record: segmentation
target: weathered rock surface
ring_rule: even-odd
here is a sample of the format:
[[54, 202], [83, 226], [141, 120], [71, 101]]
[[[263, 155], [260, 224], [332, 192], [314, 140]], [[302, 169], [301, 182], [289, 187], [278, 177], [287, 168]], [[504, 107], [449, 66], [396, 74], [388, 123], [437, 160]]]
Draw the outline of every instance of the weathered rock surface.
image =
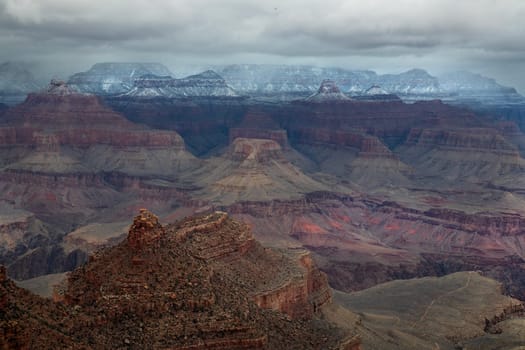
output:
[[[254, 241], [246, 226], [227, 217], [226, 213], [217, 212], [204, 216], [187, 219], [163, 228], [151, 212], [142, 210], [130, 229], [127, 241], [93, 255], [88, 263], [70, 274], [66, 283], [56, 289], [55, 299], [63, 302], [58, 304], [39, 298], [17, 287], [5, 277], [5, 269], [0, 269], [0, 300], [2, 304], [2, 342], [20, 347], [44, 347], [54, 340], [67, 347], [73, 338], [78, 348], [124, 348], [133, 345], [141, 348], [204, 349], [217, 348], [240, 349], [270, 348], [275, 349], [301, 348], [306, 349], [333, 348], [358, 349], [359, 341], [348, 342], [344, 331], [320, 319], [311, 320], [331, 298], [325, 279], [303, 252], [298, 261], [283, 253], [267, 250]], [[269, 286], [281, 296], [275, 304], [267, 305], [256, 300], [267, 291]], [[290, 277], [296, 282], [303, 279], [300, 291], [292, 289], [288, 283], [281, 283]], [[302, 295], [298, 299], [282, 297], [288, 293]], [[30, 331], [37, 332], [38, 336], [28, 337]], [[274, 309], [288, 312], [287, 316]]]
[[281, 146], [277, 142], [267, 139], [257, 139], [235, 138], [227, 151], [222, 156], [209, 159], [206, 165], [196, 172], [192, 176], [200, 186], [208, 186], [207, 190], [198, 195], [202, 198], [216, 203], [229, 204], [241, 199], [248, 200], [254, 200], [297, 197], [305, 193], [326, 188], [326, 186], [303, 173], [301, 169], [291, 163], [286, 157]]
[[62, 82], [53, 82], [47, 93], [30, 94], [25, 102], [9, 110], [4, 116], [0, 131], [0, 150], [5, 155], [4, 166], [10, 169], [57, 174], [70, 173], [95, 173], [101, 171], [120, 171], [135, 175], [168, 174], [198, 165], [193, 156], [186, 151], [183, 139], [174, 131], [153, 130], [133, 123], [102, 104], [97, 96], [77, 93]]
[[378, 202], [372, 198], [337, 195], [333, 193], [308, 194], [305, 199], [293, 201], [273, 201], [269, 203], [237, 203], [228, 207], [229, 212], [251, 223], [256, 236], [267, 244], [286, 244], [293, 245], [294, 241], [311, 250], [321, 257], [321, 267], [328, 275], [331, 285], [338, 289], [349, 291], [365, 288], [393, 279], [445, 274], [465, 270], [482, 270], [488, 275], [504, 283], [506, 291], [521, 299], [524, 285], [521, 247], [524, 243], [524, 216], [519, 214], [480, 212], [475, 213], [446, 209], [434, 209], [426, 203], [427, 209], [402, 206], [394, 202]]
[[[110, 243], [113, 237], [95, 242], [70, 237], [66, 247], [62, 247], [62, 239], [64, 235], [93, 220], [121, 220], [129, 215], [128, 205], [134, 210], [147, 204], [157, 209], [166, 210], [183, 197], [174, 181], [181, 172], [199, 166], [199, 161], [186, 151], [183, 139], [174, 131], [153, 130], [133, 123], [104, 105], [96, 96], [77, 92], [63, 82], [53, 81], [46, 92], [30, 94], [25, 102], [8, 110], [2, 119], [0, 127], [0, 152], [2, 156], [0, 178], [1, 200], [35, 218], [32, 225], [15, 229], [10, 222], [5, 223], [11, 227], [1, 236], [7, 240], [1, 251], [1, 258], [16, 279], [32, 278], [41, 274], [61, 272], [72, 269], [85, 260], [85, 252], [103, 243]], [[73, 253], [79, 249], [84, 250], [83, 254]]]
[[518, 149], [507, 140], [498, 130], [485, 128], [463, 128], [449, 129], [433, 128], [431, 129], [412, 129], [407, 138], [405, 145], [399, 149], [399, 152], [406, 161], [418, 167], [422, 173], [434, 175], [438, 174], [443, 178], [453, 179], [471, 177], [477, 181], [489, 179], [494, 180], [503, 175], [524, 173], [525, 161], [520, 155]]

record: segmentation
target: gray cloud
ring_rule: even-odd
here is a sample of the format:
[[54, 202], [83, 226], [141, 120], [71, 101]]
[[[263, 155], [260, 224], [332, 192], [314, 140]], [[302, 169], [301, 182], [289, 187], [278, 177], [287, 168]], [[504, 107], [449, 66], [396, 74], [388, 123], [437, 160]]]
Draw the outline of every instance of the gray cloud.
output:
[[[339, 64], [350, 67], [386, 70], [405, 69], [412, 65], [436, 70], [475, 67], [482, 72], [496, 72], [506, 83], [517, 85], [525, 92], [524, 80], [515, 74], [505, 74], [501, 67], [511, 62], [509, 67], [525, 69], [525, 48], [522, 37], [525, 32], [525, 2], [521, 0], [398, 0], [394, 2], [374, 0], [361, 1], [345, 0], [269, 0], [265, 1], [245, 0], [116, 0], [109, 1], [88, 0], [0, 0], [0, 60], [62, 60], [63, 66], [81, 65], [109, 59], [132, 60], [140, 59], [157, 60], [167, 63], [228, 61], [247, 56], [261, 61], [294, 62], [312, 62], [320, 64]], [[84, 66], [75, 69], [88, 69]]]

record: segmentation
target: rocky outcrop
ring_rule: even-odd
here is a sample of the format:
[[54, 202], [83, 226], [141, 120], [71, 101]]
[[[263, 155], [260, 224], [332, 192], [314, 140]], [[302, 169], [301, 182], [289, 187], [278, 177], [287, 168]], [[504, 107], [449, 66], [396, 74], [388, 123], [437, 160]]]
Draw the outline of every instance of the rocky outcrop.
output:
[[274, 309], [285, 313], [293, 318], [311, 318], [325, 305], [331, 303], [332, 297], [326, 276], [323, 272], [319, 271], [315, 265], [310, 255], [307, 251], [300, 251], [295, 253], [301, 268], [303, 269], [302, 273], [294, 276], [290, 279], [286, 281], [280, 286], [272, 290], [256, 291], [254, 296], [256, 304], [261, 307]]
[[[93, 255], [88, 263], [69, 275], [67, 283], [57, 291], [63, 293], [61, 307], [66, 310], [58, 320], [64, 324], [62, 331], [66, 337], [73, 337], [79, 346], [87, 345], [87, 340], [96, 341], [97, 346], [106, 348], [133, 345], [141, 347], [169, 347], [173, 349], [254, 349], [261, 348], [284, 349], [296, 347], [305, 349], [316, 348], [338, 349], [341, 344], [350, 344], [344, 332], [319, 319], [314, 322], [285, 317], [281, 314], [258, 307], [253, 299], [262, 284], [273, 285], [273, 281], [289, 274], [288, 270], [305, 269], [305, 290], [314, 292], [327, 289], [326, 279], [317, 279], [318, 271], [308, 257], [302, 255], [299, 262], [275, 251], [264, 249], [254, 241], [246, 226], [229, 218], [226, 213], [219, 212], [185, 219], [163, 228], [152, 213], [144, 210], [135, 219], [128, 235], [127, 241]], [[320, 308], [324, 299], [313, 298]], [[290, 299], [287, 303], [299, 303], [303, 301]], [[241, 244], [228, 244], [236, 241]]]
[[341, 92], [339, 88], [334, 81], [330, 80], [323, 80], [317, 92], [305, 99], [305, 102], [312, 103], [327, 103], [344, 102], [350, 100], [350, 98]]
[[[336, 137], [341, 133], [355, 133], [356, 131], [379, 137], [382, 141], [390, 146], [402, 143], [412, 128], [430, 128], [437, 125], [446, 125], [450, 128], [457, 127], [470, 127], [479, 124], [472, 112], [446, 105], [439, 101], [429, 101], [406, 104], [399, 101], [372, 102], [352, 100], [344, 103], [328, 104], [319, 103], [309, 104], [302, 101], [295, 101], [287, 107], [283, 107], [279, 112], [279, 121], [288, 132], [292, 147], [295, 142], [308, 143], [309, 137], [302, 138], [300, 132], [304, 129], [313, 129], [325, 134], [329, 133]], [[317, 142], [317, 138], [313, 138], [312, 143]]]
[[[80, 344], [68, 334], [68, 325], [65, 316], [69, 310], [60, 305], [55, 304], [50, 300], [39, 297], [22, 288], [17, 287], [13, 281], [4, 275], [0, 282], [0, 346], [6, 349], [50, 348], [70, 348], [89, 349], [88, 344]], [[6, 270], [0, 265], [0, 275]]]
[[498, 327], [498, 324], [506, 320], [514, 318], [525, 318], [525, 304], [520, 303], [518, 304], [514, 304], [507, 307], [503, 309], [503, 310], [500, 314], [496, 315], [489, 319], [485, 318], [485, 326], [484, 331], [487, 333], [498, 334], [502, 333], [502, 329]]
[[141, 209], [139, 215], [135, 217], [132, 225], [129, 231], [127, 240], [129, 247], [135, 250], [140, 250], [147, 245], [151, 245], [153, 241], [157, 241], [165, 234], [165, 230], [159, 222], [157, 216], [145, 209]]
[[131, 122], [123, 116], [107, 107], [96, 96], [77, 93], [61, 82], [52, 82], [48, 92], [29, 95], [25, 102], [9, 110], [0, 126], [0, 152], [5, 155], [3, 165], [6, 169], [58, 174], [92, 174], [103, 171], [118, 171], [134, 175], [147, 175], [170, 174], [199, 166], [193, 156], [186, 150], [183, 138], [176, 131], [154, 130]]
[[258, 163], [267, 163], [269, 160], [282, 158], [281, 147], [275, 142], [270, 140], [250, 139], [237, 138], [239, 139], [234, 139], [229, 153], [229, 157], [234, 160], [237, 161], [253, 160]]
[[437, 147], [454, 149], [455, 148], [467, 150], [476, 150], [500, 152], [501, 155], [517, 155], [517, 149], [505, 140], [497, 130], [485, 128], [451, 129], [419, 129], [413, 128], [407, 138], [406, 144], [411, 145]]
[[[331, 302], [331, 293], [325, 274], [318, 269], [307, 251], [301, 250], [287, 250], [276, 252], [261, 247], [255, 240], [248, 227], [231, 220], [225, 212], [217, 212], [206, 216], [177, 224], [169, 228], [175, 230], [178, 238], [182, 241], [192, 239], [192, 253], [196, 258], [204, 260], [213, 265], [222, 266], [226, 264], [229, 269], [233, 269], [237, 277], [244, 280], [254, 301], [259, 307], [277, 310], [286, 314], [293, 319], [310, 319], [321, 310], [323, 306]], [[271, 271], [266, 269], [272, 265]]]

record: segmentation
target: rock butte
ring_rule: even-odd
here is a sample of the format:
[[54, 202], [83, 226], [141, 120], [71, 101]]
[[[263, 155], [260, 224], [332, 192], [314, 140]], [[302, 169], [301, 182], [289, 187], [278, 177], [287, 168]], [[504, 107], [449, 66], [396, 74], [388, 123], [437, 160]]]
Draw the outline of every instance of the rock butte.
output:
[[[70, 344], [74, 341], [79, 348], [116, 348], [130, 346], [151, 348], [168, 347], [172, 349], [251, 349], [258, 348], [287, 349], [291, 347], [360, 350], [359, 339], [317, 317], [320, 311], [333, 300], [325, 275], [317, 269], [306, 251], [270, 250], [259, 245], [245, 225], [230, 218], [223, 211], [185, 219], [163, 228], [155, 215], [143, 208], [130, 226], [127, 240], [113, 247], [95, 253], [86, 264], [71, 273], [63, 284], [56, 287], [54, 299], [58, 304], [32, 296], [15, 286], [5, 276], [5, 268], [1, 268], [2, 304], [8, 312], [7, 322], [2, 329], [4, 342], [20, 347], [28, 346], [41, 347], [55, 341], [59, 344]], [[32, 339], [29, 333], [39, 331], [41, 336]], [[60, 324], [60, 333], [52, 330]], [[14, 312], [18, 309], [25, 310], [22, 314]]]

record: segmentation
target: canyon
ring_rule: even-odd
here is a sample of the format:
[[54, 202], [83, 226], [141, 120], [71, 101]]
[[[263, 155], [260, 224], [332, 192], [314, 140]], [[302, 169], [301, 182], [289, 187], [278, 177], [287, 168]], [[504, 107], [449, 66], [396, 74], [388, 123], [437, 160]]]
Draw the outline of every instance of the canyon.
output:
[[[483, 77], [465, 74], [440, 80], [419, 69], [398, 75], [268, 66], [228, 66], [178, 79], [162, 64], [96, 64], [91, 70], [72, 76], [67, 82], [53, 80], [45, 90], [29, 93], [22, 103], [0, 109], [0, 209], [0, 261], [9, 277], [44, 295], [42, 284], [55, 283], [70, 270], [61, 294], [54, 294], [60, 307], [43, 300], [33, 301], [53, 322], [68, 323], [56, 313], [73, 308], [78, 316], [60, 339], [64, 344], [81, 339], [87, 349], [94, 340], [107, 347], [135, 344], [197, 349], [203, 346], [249, 348], [286, 348], [299, 340], [304, 348], [337, 347], [348, 340], [347, 348], [384, 348], [390, 341], [373, 339], [376, 331], [403, 348], [432, 348], [425, 336], [433, 321], [413, 331], [413, 318], [395, 309], [386, 316], [372, 307], [379, 287], [383, 294], [392, 294], [389, 283], [404, 283], [402, 287], [420, 294], [436, 281], [450, 287], [465, 304], [455, 306], [456, 313], [469, 316], [466, 331], [440, 330], [434, 339], [442, 348], [481, 343], [492, 336], [484, 331], [484, 321], [502, 313], [504, 304], [525, 300], [525, 137], [517, 93]], [[499, 95], [496, 105], [469, 107], [460, 102], [466, 96], [474, 98]], [[465, 284], [482, 286], [487, 309], [465, 302], [473, 292]], [[182, 313], [180, 320], [150, 318], [167, 308]], [[26, 302], [33, 298], [6, 280], [3, 286]], [[400, 318], [400, 328], [385, 327], [387, 317]], [[141, 327], [126, 316], [130, 312], [144, 320]], [[143, 207], [156, 213], [141, 210], [129, 230], [129, 218]], [[289, 339], [275, 330], [280, 327], [295, 335]], [[174, 330], [188, 338], [171, 338], [166, 335]], [[114, 333], [130, 342], [116, 345]], [[156, 335], [153, 323], [167, 324]], [[51, 326], [44, 337], [59, 337]], [[129, 296], [144, 298], [144, 303], [130, 302]], [[509, 319], [501, 326], [515, 333]], [[494, 112], [509, 107], [509, 114]], [[109, 319], [100, 319], [102, 309]]]

